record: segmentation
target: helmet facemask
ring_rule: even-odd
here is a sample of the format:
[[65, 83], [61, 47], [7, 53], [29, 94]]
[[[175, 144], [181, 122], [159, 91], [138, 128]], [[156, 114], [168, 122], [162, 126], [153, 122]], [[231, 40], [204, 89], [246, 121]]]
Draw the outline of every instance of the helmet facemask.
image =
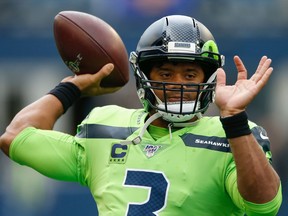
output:
[[[184, 122], [192, 119], [195, 115], [199, 117], [207, 110], [210, 102], [213, 102], [214, 98], [215, 84], [216, 73], [213, 73], [210, 78], [209, 82], [203, 83], [177, 83], [156, 81], [148, 79], [144, 73], [138, 68], [137, 70], [139, 75], [137, 75], [138, 90], [137, 92], [138, 96], [144, 107], [148, 111], [155, 110], [161, 114], [163, 119], [170, 122]], [[179, 101], [175, 102], [170, 102], [166, 100], [168, 98], [167, 95], [172, 92], [177, 93], [180, 97]], [[193, 94], [195, 99], [196, 100], [190, 100], [188, 101], [184, 99], [184, 94]], [[162, 91], [163, 97], [162, 101], [155, 93], [155, 91]]]
[[[187, 122], [195, 116], [200, 117], [208, 108], [210, 103], [214, 101], [216, 73], [217, 68], [223, 65], [224, 57], [219, 54], [217, 46], [212, 37], [206, 41], [201, 41], [199, 26], [206, 29], [201, 23], [196, 24], [189, 31], [192, 36], [186, 35], [187, 31], [184, 31], [185, 35], [181, 37], [181, 30], [183, 30], [183, 25], [178, 30], [172, 29], [177, 27], [176, 21], [184, 16], [169, 16], [173, 18], [172, 28], [166, 27], [158, 40], [148, 46], [144, 46], [144, 43], [149, 34], [145, 37], [145, 31], [139, 42], [136, 52], [132, 52], [130, 56], [130, 62], [135, 75], [138, 96], [147, 112], [154, 111], [160, 113], [163, 119], [170, 122]], [[149, 78], [149, 71], [156, 62], [196, 62], [202, 67], [205, 74], [205, 81], [202, 83], [173, 83], [154, 81]], [[166, 100], [168, 93], [177, 91], [180, 96], [179, 102], [170, 102]], [[191, 101], [184, 100], [184, 94], [193, 94], [195, 100]], [[161, 101], [156, 95], [154, 91], [161, 91], [164, 96]], [[186, 23], [193, 18], [184, 17]], [[152, 32], [156, 29], [152, 23]], [[177, 34], [170, 35], [177, 30]], [[149, 27], [146, 31], [149, 33]]]

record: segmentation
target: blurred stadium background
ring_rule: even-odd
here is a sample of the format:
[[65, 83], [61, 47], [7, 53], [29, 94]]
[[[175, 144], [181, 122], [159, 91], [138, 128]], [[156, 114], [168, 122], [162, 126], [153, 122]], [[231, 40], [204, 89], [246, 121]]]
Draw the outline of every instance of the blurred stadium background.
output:
[[[0, 0], [0, 7], [0, 117], [1, 121], [0, 130], [1, 135], [8, 124], [19, 109], [43, 95], [56, 85], [63, 78], [71, 74], [61, 60], [54, 43], [53, 34], [53, 20], [55, 15], [62, 10], [75, 10], [90, 13], [103, 19], [113, 26], [118, 32], [126, 44], [128, 52], [134, 50], [143, 31], [155, 20], [165, 15], [180, 14], [192, 16], [204, 23], [212, 32], [220, 48], [220, 52], [226, 56], [226, 69], [229, 84], [236, 80], [236, 72], [232, 59], [234, 55], [240, 55], [245, 63], [250, 74], [254, 72], [262, 55], [267, 55], [273, 59], [274, 72], [269, 83], [252, 104], [247, 108], [250, 119], [265, 127], [271, 139], [273, 158], [273, 165], [282, 179], [284, 200], [279, 215], [288, 215], [288, 164], [287, 160], [288, 146], [288, 114], [287, 110], [288, 100], [288, 75], [287, 71], [288, 63], [288, 11], [288, 0], [276, 0], [272, 1], [264, 0], [217, 0], [122, 0], [59, 0], [42, 1], [32, 0]], [[88, 189], [74, 183], [61, 182], [49, 179], [28, 168], [9, 161], [7, 157], [0, 153], [0, 216], [7, 216], [50, 216], [67, 215], [74, 216], [79, 215], [96, 216], [97, 209]], [[92, 107], [108, 104], [117, 104], [133, 108], [140, 107], [135, 91], [133, 73], [129, 83], [117, 93], [92, 99], [83, 99], [78, 103], [62, 118], [57, 123], [56, 128], [65, 132], [74, 133], [76, 124], [84, 117]], [[208, 113], [212, 115], [217, 114], [217, 109], [212, 106]]]

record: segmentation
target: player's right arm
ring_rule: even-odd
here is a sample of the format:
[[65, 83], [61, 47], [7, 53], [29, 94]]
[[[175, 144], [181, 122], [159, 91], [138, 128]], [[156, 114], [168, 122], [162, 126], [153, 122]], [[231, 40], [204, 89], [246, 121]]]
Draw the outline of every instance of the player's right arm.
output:
[[0, 145], [3, 152], [9, 157], [9, 153], [10, 145], [16, 136], [24, 129], [28, 127], [35, 127], [35, 128], [51, 130], [57, 120], [63, 113], [63, 108], [61, 103], [54, 95], [47, 94], [39, 99], [33, 103], [29, 105], [24, 108], [18, 113], [16, 115], [6, 129], [5, 133], [1, 136], [0, 141]]
[[[0, 138], [0, 146], [2, 150], [5, 154], [9, 156], [9, 152], [10, 146], [12, 142], [19, 133], [24, 129], [28, 127], [33, 127], [39, 129], [52, 130], [55, 123], [58, 119], [64, 112], [62, 104], [54, 95], [48, 94], [35, 101], [24, 108], [18, 113], [16, 115], [6, 129], [4, 133]], [[81, 92], [82, 95], [87, 96], [92, 96], [104, 94], [111, 93], [119, 89], [117, 88], [101, 88], [100, 83], [103, 78], [107, 76], [112, 72], [113, 68], [113, 64], [106, 64], [98, 73], [92, 74], [86, 74], [78, 76], [69, 76], [62, 80], [62, 82], [70, 82], [77, 86]]]

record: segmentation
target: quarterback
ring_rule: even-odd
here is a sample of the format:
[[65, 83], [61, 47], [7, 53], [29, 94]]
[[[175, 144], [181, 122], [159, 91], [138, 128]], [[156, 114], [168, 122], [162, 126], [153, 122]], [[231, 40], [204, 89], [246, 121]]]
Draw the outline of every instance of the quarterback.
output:
[[[226, 85], [226, 74], [224, 70], [224, 56], [220, 54], [215, 40], [210, 31], [201, 23], [192, 17], [174, 15], [161, 18], [150, 25], [142, 35], [136, 49], [130, 56], [130, 62], [135, 76], [137, 93], [143, 105], [143, 109], [129, 109], [113, 105], [94, 108], [78, 127], [75, 136], [53, 130], [54, 124], [81, 95], [94, 96], [114, 92], [116, 88], [102, 88], [98, 83], [113, 70], [113, 64], [107, 64], [98, 73], [67, 77], [49, 93], [20, 111], [11, 122], [0, 140], [1, 149], [15, 162], [31, 167], [44, 175], [58, 180], [78, 182], [89, 188], [98, 207], [99, 215], [159, 216], [192, 215], [210, 216], [245, 215], [276, 215], [282, 201], [281, 183], [279, 177], [272, 166], [272, 157], [269, 138], [264, 128], [249, 120], [245, 109], [266, 84], [273, 70], [270, 57], [262, 56], [255, 73], [249, 78], [243, 62], [237, 55], [233, 59], [238, 72], [236, 84]], [[212, 117], [203, 115], [213, 101], [217, 105], [220, 115]]]

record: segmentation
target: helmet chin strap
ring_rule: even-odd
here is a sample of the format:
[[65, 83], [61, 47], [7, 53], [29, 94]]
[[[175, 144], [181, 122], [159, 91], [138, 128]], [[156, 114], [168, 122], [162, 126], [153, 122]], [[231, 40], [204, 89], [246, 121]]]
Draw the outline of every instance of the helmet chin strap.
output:
[[132, 140], [130, 140], [120, 141], [120, 144], [125, 145], [132, 144], [136, 145], [140, 143], [142, 140], [142, 138], [145, 132], [148, 127], [152, 122], [162, 116], [161, 115], [161, 114], [157, 112], [155, 113], [149, 117], [140, 131], [137, 137], [136, 137]]
[[[172, 137], [172, 132], [171, 127], [182, 127], [195, 125], [195, 122], [186, 122], [197, 116], [198, 120], [202, 117], [202, 113], [186, 114], [176, 114], [165, 112], [160, 110], [156, 110], [156, 112], [148, 118], [144, 125], [140, 131], [137, 137], [136, 136], [133, 140], [129, 140], [121, 141], [120, 144], [125, 145], [132, 144], [136, 145], [140, 143], [141, 143], [143, 135], [150, 124], [155, 120], [161, 117], [166, 121], [171, 123], [168, 124], [168, 125], [170, 136], [170, 140]], [[195, 101], [190, 101], [188, 102], [183, 102], [182, 105], [182, 109], [184, 112], [189, 110], [193, 110], [195, 105]], [[178, 102], [176, 103], [168, 103], [167, 106], [167, 110], [170, 111], [179, 112], [181, 104]], [[165, 108], [165, 104], [155, 95], [157, 101], [162, 103], [157, 105], [157, 107], [163, 109]], [[197, 110], [199, 106], [197, 106], [196, 109]]]
[[[125, 145], [133, 144], [134, 145], [140, 144], [142, 140], [142, 138], [146, 130], [151, 123], [155, 120], [161, 117], [163, 117], [161, 113], [157, 112], [155, 113], [149, 117], [140, 131], [137, 137], [136, 137], [132, 140], [128, 140], [120, 141], [120, 144]], [[170, 139], [172, 139], [172, 132], [171, 128], [174, 127], [181, 127], [192, 126], [198, 123], [198, 121], [195, 121], [191, 122], [180, 122], [176, 123], [174, 122], [170, 122], [168, 125], [170, 135]], [[201, 113], [196, 114], [199, 120], [202, 116]]]

